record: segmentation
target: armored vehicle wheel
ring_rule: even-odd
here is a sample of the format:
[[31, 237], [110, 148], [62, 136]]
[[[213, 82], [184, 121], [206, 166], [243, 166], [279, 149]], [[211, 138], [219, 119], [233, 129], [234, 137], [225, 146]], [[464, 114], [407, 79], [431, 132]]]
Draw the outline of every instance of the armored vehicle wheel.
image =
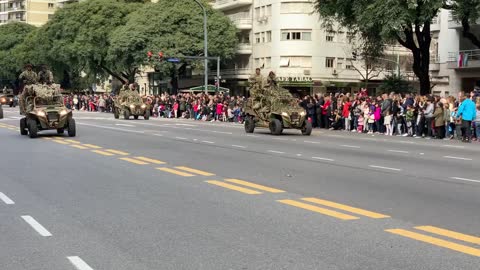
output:
[[57, 134], [62, 135], [60, 134], [64, 134], [65, 130], [64, 128], [61, 128], [57, 129]]
[[67, 130], [69, 138], [70, 137], [75, 137], [76, 135], [76, 127], [75, 120], [72, 118], [71, 117], [68, 121], [67, 126], [68, 124]]
[[144, 118], [145, 120], [149, 120], [150, 116], [150, 112], [148, 109], [145, 113]]
[[30, 119], [28, 119], [27, 122], [29, 137], [32, 138], [37, 138], [38, 136], [38, 129], [36, 120]]
[[117, 108], [114, 108], [114, 117], [115, 119], [119, 119], [119, 115], [120, 117], [119, 112]]
[[138, 115], [134, 115], [134, 119], [137, 120], [138, 120], [139, 116]]
[[22, 118], [21, 120], [20, 118], [20, 134], [23, 135], [28, 135], [27, 125], [27, 121], [26, 118]]
[[124, 113], [124, 118], [125, 120], [129, 120], [130, 116], [130, 112], [127, 110], [125, 110]]
[[246, 133], [253, 133], [255, 128], [255, 123], [253, 117], [248, 116], [245, 120], [245, 125], [244, 123]]
[[273, 136], [274, 135], [281, 135], [283, 130], [282, 123], [280, 120], [276, 119], [272, 119], [269, 125], [270, 130]]
[[312, 123], [308, 121], [306, 121], [304, 127], [302, 129], [302, 135], [309, 136], [311, 135], [312, 131]]

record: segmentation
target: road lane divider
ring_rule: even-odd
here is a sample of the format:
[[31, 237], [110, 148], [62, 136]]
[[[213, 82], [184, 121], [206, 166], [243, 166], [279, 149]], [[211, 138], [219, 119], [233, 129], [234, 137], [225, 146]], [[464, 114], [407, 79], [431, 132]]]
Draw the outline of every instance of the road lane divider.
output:
[[301, 200], [330, 207], [360, 215], [376, 219], [387, 218], [391, 217], [389, 216], [362, 209], [334, 202], [316, 198], [304, 198]]
[[292, 206], [303, 209], [318, 213], [332, 217], [343, 220], [355, 220], [360, 218], [355, 216], [354, 216], [335, 211], [329, 209], [323, 208], [316, 206], [293, 200], [280, 200], [276, 201], [278, 202]]
[[207, 183], [218, 186], [228, 189], [251, 195], [255, 195], [262, 194], [262, 192], [238, 186], [223, 182], [214, 180], [206, 181], [206, 183]]
[[90, 267], [87, 263], [83, 261], [80, 257], [76, 256], [69, 256], [67, 258], [73, 266], [75, 266], [77, 270], [94, 270], [94, 269]]
[[69, 145], [72, 147], [83, 150], [88, 149], [87, 147], [80, 145]]
[[215, 174], [199, 170], [183, 166], [178, 166], [174, 168], [180, 170], [195, 174], [205, 176], [214, 176]]
[[454, 239], [475, 244], [480, 245], [480, 237], [473, 236], [457, 232], [444, 229], [432, 226], [417, 226], [419, 227], [415, 227], [415, 229], [439, 235], [448, 237]]
[[1, 192], [0, 193], [0, 200], [2, 200], [5, 204], [10, 205], [11, 205], [15, 204], [13, 200], [11, 200], [8, 196]]
[[480, 257], [480, 249], [473, 248], [468, 246], [459, 244], [441, 239], [422, 234], [407, 230], [401, 229], [389, 229], [385, 231], [387, 232], [404, 237], [411, 239], [430, 244], [440, 247], [452, 250], [473, 256]]
[[169, 173], [174, 174], [180, 176], [187, 177], [191, 177], [195, 176], [195, 175], [181, 171], [168, 168], [155, 168], [158, 170]]
[[96, 145], [90, 144], [83, 144], [83, 146], [93, 149], [102, 149], [102, 147]]
[[164, 164], [165, 164], [167, 163], [159, 160], [158, 160], [145, 157], [139, 156], [140, 157], [135, 157], [135, 159], [150, 163], [159, 165]]
[[44, 227], [33, 218], [34, 217], [28, 216], [21, 216], [24, 221], [28, 224], [43, 237], [49, 237], [53, 235]]
[[107, 152], [99, 150], [90, 150], [94, 153], [95, 153], [105, 156], [114, 156], [114, 154], [112, 153]]
[[69, 139], [65, 140], [65, 141], [73, 144], [81, 144], [81, 142], [75, 140]]
[[120, 158], [118, 159], [123, 160], [134, 164], [141, 165], [145, 165], [149, 164], [149, 163], [139, 160], [132, 158], [128, 158], [124, 157], [126, 158]]
[[55, 139], [51, 141], [53, 141], [53, 142], [64, 145], [68, 145], [71, 143], [68, 143], [68, 142], [56, 139]]
[[380, 169], [384, 170], [397, 171], [401, 171], [401, 169], [388, 167], [373, 165], [369, 165], [370, 168]]
[[43, 140], [50, 140], [48, 141], [52, 140], [52, 138], [46, 137], [42, 137]]
[[245, 186], [256, 189], [272, 193], [284, 193], [285, 191], [269, 187], [253, 183], [242, 180], [236, 179], [225, 179], [225, 181]]
[[108, 149], [104, 151], [107, 151], [105, 152], [113, 153], [113, 154], [126, 156], [130, 154], [122, 151], [112, 149]]

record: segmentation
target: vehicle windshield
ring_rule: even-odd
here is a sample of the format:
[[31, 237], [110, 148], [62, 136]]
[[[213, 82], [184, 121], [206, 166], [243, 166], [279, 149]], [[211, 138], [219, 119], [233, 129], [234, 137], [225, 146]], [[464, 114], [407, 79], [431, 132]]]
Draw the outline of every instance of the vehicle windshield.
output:
[[35, 102], [35, 106], [39, 107], [46, 106], [63, 106], [63, 97], [61, 96], [54, 96], [46, 98], [42, 97], [35, 97], [34, 102]]

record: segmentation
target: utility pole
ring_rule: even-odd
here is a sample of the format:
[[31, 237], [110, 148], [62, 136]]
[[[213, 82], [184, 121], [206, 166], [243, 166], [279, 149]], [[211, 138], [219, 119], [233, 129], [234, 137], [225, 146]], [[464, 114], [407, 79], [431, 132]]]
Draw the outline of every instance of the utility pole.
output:
[[205, 76], [204, 81], [205, 93], [208, 94], [208, 44], [207, 15], [205, 7], [197, 0], [194, 0], [201, 8], [203, 10], [204, 22], [204, 58], [205, 56], [204, 63], [204, 70], [205, 68], [204, 75]]

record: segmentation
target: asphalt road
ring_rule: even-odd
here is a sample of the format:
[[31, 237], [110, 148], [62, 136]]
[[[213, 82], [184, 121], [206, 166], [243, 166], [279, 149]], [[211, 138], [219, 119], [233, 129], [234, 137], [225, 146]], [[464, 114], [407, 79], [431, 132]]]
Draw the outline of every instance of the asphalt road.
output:
[[480, 143], [464, 144], [458, 142], [365, 135], [342, 132], [316, 131], [309, 137], [301, 136], [299, 131], [287, 131], [285, 135], [274, 137], [260, 128], [252, 135], [245, 134], [242, 125], [166, 119], [136, 120], [115, 120], [111, 114], [79, 112], [74, 114], [77, 121], [77, 137], [58, 136], [53, 132], [44, 132], [38, 140], [22, 136], [18, 132], [19, 111], [5, 108], [6, 119], [0, 120], [0, 259], [2, 270], [38, 270], [75, 269], [79, 270], [236, 269], [342, 269], [446, 269], [478, 269], [480, 264]]

